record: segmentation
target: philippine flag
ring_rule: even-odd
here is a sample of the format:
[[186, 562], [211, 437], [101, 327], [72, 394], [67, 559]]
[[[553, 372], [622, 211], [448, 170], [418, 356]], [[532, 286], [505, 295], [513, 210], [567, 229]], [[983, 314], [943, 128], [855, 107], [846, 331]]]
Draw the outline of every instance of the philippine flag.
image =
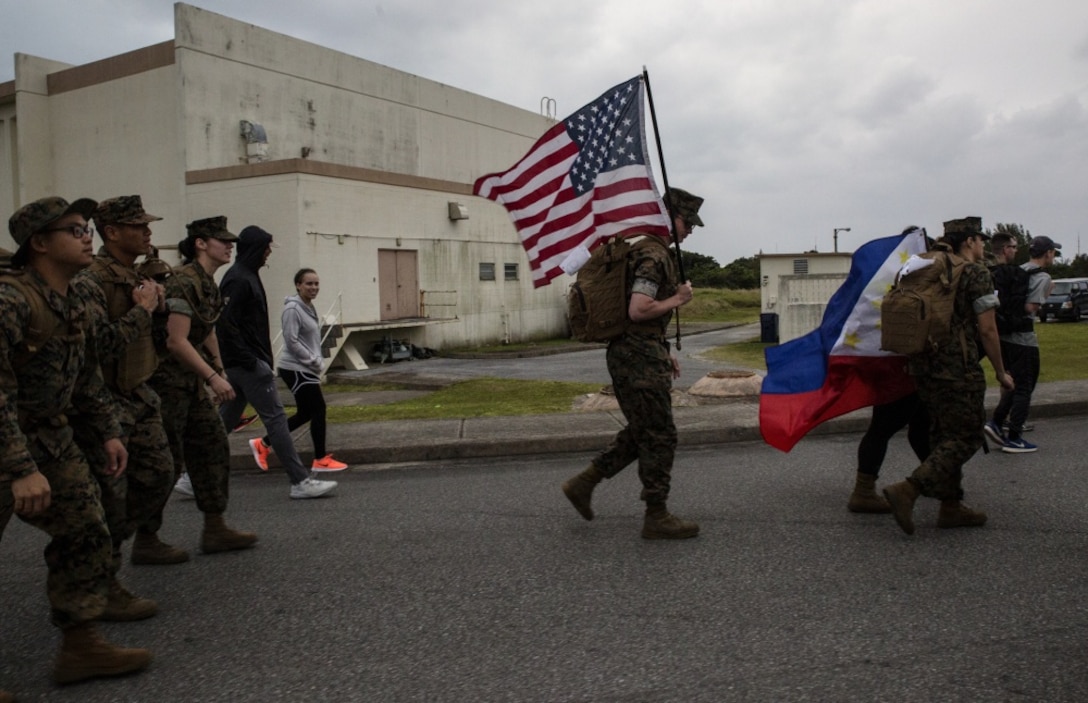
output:
[[760, 396], [760, 429], [765, 442], [787, 453], [810, 430], [825, 421], [860, 408], [894, 401], [914, 391], [914, 384], [907, 372], [906, 358], [880, 350], [880, 307], [882, 299], [894, 283], [895, 275], [911, 256], [926, 252], [925, 229], [913, 228], [899, 235], [870, 241], [855, 251], [847, 279], [829, 301], [820, 327], [807, 335], [765, 350], [767, 369]]

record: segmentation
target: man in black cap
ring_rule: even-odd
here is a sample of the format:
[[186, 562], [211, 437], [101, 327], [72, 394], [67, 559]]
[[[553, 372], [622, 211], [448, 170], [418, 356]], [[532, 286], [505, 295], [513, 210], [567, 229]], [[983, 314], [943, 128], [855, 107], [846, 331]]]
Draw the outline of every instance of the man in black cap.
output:
[[[1046, 236], [1039, 236], [1032, 239], [1029, 245], [1030, 260], [1020, 267], [1029, 274], [1027, 295], [1024, 305], [1024, 324], [1000, 337], [1002, 352], [1007, 369], [1015, 380], [1015, 390], [1004, 391], [990, 421], [984, 427], [987, 436], [998, 445], [1004, 453], [1029, 453], [1037, 451], [1037, 445], [1022, 438], [1023, 427], [1029, 411], [1031, 398], [1040, 372], [1039, 342], [1034, 327], [1037, 312], [1045, 301], [1053, 285], [1051, 278], [1043, 269], [1050, 266], [1056, 257], [1061, 255], [1061, 245]], [[1008, 420], [1008, 434], [1001, 431]]]
[[[641, 498], [647, 505], [641, 537], [648, 539], [681, 539], [695, 537], [700, 530], [697, 523], [674, 516], [666, 508], [677, 435], [672, 413], [671, 383], [680, 373], [679, 364], [666, 339], [667, 329], [673, 312], [693, 298], [691, 281], [680, 282], [674, 252], [661, 237], [646, 237], [643, 244], [635, 246], [628, 258], [628, 326], [626, 332], [609, 343], [606, 359], [616, 398], [628, 424], [615, 437], [609, 448], [599, 454], [586, 469], [563, 484], [562, 491], [584, 520], [592, 520], [591, 496], [595, 487], [602, 479], [613, 477], [637, 459], [642, 488]], [[682, 242], [702, 220], [697, 213], [704, 199], [676, 188], [668, 190], [666, 199], [678, 239]]]

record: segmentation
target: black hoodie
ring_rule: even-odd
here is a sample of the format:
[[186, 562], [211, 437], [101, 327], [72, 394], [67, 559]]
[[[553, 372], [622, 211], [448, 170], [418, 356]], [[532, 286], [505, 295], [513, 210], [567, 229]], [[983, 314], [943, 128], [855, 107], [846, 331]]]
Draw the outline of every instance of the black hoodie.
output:
[[272, 235], [259, 227], [251, 225], [240, 231], [236, 247], [237, 253], [235, 262], [221, 280], [220, 289], [224, 302], [224, 308], [216, 326], [218, 340], [224, 368], [241, 367], [251, 371], [255, 369], [259, 360], [273, 366], [267, 298], [259, 273], [265, 259], [265, 253], [273, 239]]

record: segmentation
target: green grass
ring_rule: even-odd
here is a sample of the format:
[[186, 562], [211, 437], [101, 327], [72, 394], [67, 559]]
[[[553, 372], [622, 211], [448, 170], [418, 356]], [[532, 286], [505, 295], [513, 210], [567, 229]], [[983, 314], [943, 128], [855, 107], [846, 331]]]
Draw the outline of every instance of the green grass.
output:
[[[1040, 383], [1088, 378], [1088, 366], [1085, 362], [1088, 349], [1088, 323], [1073, 323], [1051, 322], [1043, 324], [1036, 323], [1035, 328], [1040, 343]], [[988, 361], [984, 361], [982, 365], [986, 371], [989, 386], [998, 386]]]
[[[1049, 382], [1084, 379], [1088, 378], [1088, 366], [1085, 362], [1088, 350], [1088, 323], [1048, 323], [1035, 325], [1040, 343], [1040, 360], [1041, 368], [1039, 382]], [[762, 371], [766, 370], [763, 351], [769, 345], [759, 342], [757, 337], [748, 341], [717, 347], [704, 353], [704, 357], [733, 365]], [[997, 386], [989, 361], [983, 361], [982, 365], [986, 372], [989, 385]]]
[[547, 339], [505, 344], [495, 344], [449, 350], [454, 353], [479, 353], [483, 354], [494, 353], [508, 353], [524, 351], [545, 350], [553, 348], [561, 348], [572, 344], [572, 340], [568, 338]]
[[332, 423], [390, 421], [399, 420], [529, 415], [568, 412], [574, 399], [580, 395], [599, 391], [601, 386], [597, 384], [544, 381], [532, 381], [490, 378], [481, 378], [461, 382], [418, 398], [380, 405], [364, 406], [329, 407], [327, 418]]
[[693, 300], [680, 309], [681, 320], [693, 322], [758, 322], [760, 311], [760, 290], [744, 290], [701, 288], [695, 288]]
[[772, 345], [760, 342], [757, 336], [749, 340], [713, 348], [703, 353], [701, 357], [740, 367], [764, 371], [766, 370], [764, 351], [767, 347]]

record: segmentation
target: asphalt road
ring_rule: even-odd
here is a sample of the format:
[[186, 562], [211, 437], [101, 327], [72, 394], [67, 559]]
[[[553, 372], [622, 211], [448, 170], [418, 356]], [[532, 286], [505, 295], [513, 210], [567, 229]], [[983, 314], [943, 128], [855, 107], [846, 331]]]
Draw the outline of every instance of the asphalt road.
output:
[[[631, 469], [597, 490], [595, 522], [580, 520], [558, 490], [559, 483], [590, 459], [574, 455], [387, 467], [344, 474], [338, 496], [320, 501], [291, 502], [283, 475], [242, 473], [232, 478], [231, 524], [258, 531], [262, 541], [251, 552], [206, 556], [175, 567], [126, 567], [123, 576], [132, 589], [160, 600], [161, 613], [145, 622], [103, 626], [113, 640], [154, 649], [153, 668], [137, 676], [54, 689], [47, 678], [58, 637], [47, 623], [40, 533], [18, 522], [10, 524], [0, 546], [0, 588], [5, 602], [0, 637], [0, 686], [15, 691], [21, 701], [534, 701], [1088, 701], [1088, 562], [1088, 476], [1080, 450], [1084, 419], [1040, 419], [1031, 439], [1044, 447], [1038, 454], [977, 456], [967, 467], [968, 503], [991, 514], [984, 529], [937, 530], [935, 501], [919, 501], [916, 535], [906, 537], [888, 516], [856, 516], [845, 511], [858, 435], [813, 436], [785, 455], [756, 442], [682, 449], [674, 479], [672, 510], [702, 523], [698, 539], [672, 543], [642, 541], [637, 477]], [[166, 538], [191, 548], [198, 540], [199, 517], [193, 503], [174, 498], [168, 508]], [[894, 481], [911, 467], [904, 437], [893, 442], [884, 477]]]
[[[527, 380], [556, 380], [608, 384], [612, 382], [607, 371], [604, 347], [589, 347], [585, 350], [552, 355], [523, 358], [433, 358], [420, 361], [407, 361], [375, 366], [361, 372], [347, 372], [378, 380], [384, 375], [409, 375], [419, 377], [433, 377], [456, 381], [486, 376]], [[703, 359], [698, 355], [709, 349], [759, 336], [759, 324], [749, 324], [725, 329], [682, 336], [681, 349], [676, 353], [681, 365], [682, 376], [674, 385], [684, 388], [689, 387], [710, 371], [731, 368], [726, 364]], [[670, 342], [675, 340], [675, 326], [670, 328]]]

